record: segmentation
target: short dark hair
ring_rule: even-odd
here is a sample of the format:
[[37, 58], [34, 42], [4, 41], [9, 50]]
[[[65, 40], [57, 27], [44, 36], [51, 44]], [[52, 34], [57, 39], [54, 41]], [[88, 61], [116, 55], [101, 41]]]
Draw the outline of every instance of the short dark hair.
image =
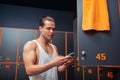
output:
[[43, 26], [42, 27], [46, 24], [43, 23], [47, 20], [50, 21], [55, 22], [55, 19], [49, 16], [45, 16], [41, 18], [40, 21], [39, 26]]

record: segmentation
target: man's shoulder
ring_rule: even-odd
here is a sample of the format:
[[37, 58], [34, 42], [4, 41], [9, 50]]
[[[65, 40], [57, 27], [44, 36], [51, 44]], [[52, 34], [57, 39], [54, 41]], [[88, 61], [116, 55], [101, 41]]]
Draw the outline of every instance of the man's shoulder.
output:
[[35, 44], [34, 40], [29, 40], [31, 41], [27, 41], [25, 44], [25, 46], [31, 46], [35, 45]]
[[56, 45], [55, 45], [51, 43], [49, 44], [51, 45], [56, 49], [57, 49]]
[[56, 47], [54, 44], [50, 43], [49, 42], [50, 45]]

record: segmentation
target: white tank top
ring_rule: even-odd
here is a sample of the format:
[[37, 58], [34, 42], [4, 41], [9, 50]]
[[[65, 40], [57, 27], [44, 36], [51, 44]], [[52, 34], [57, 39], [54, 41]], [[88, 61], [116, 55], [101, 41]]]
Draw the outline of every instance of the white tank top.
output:
[[[31, 76], [29, 76], [29, 79], [32, 80], [58, 80], [57, 67], [54, 67], [44, 72], [37, 75]], [[51, 43], [50, 45], [52, 46], [53, 50], [52, 56], [49, 56], [39, 43], [35, 40], [32, 40], [37, 44], [39, 51], [39, 60], [38, 64], [44, 64], [49, 62], [54, 59], [57, 55], [57, 53], [53, 45]]]

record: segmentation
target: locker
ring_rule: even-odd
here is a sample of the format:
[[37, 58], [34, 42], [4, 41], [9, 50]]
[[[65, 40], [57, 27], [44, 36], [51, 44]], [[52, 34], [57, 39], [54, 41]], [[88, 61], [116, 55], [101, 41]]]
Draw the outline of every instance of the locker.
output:
[[18, 59], [19, 57], [18, 61], [21, 62], [23, 61], [22, 57], [23, 51], [23, 47], [26, 42], [30, 40], [33, 40], [35, 37], [34, 30], [20, 29], [20, 33], [19, 40], [20, 38], [19, 42], [20, 46], [19, 44], [19, 54]]
[[18, 30], [16, 29], [2, 28], [2, 36], [1, 40], [2, 38], [1, 42], [0, 53], [0, 62], [12, 62], [10, 61], [15, 62], [16, 60], [16, 56], [18, 41]]
[[67, 53], [75, 52], [73, 50], [73, 33], [69, 33], [69, 32], [66, 34], [67, 38], [67, 50], [68, 48]]
[[120, 78], [120, 68], [111, 67], [107, 66], [109, 67], [100, 67], [100, 79], [103, 80], [119, 80]]
[[25, 71], [24, 64], [18, 64], [18, 69], [17, 80], [29, 80], [29, 79]]
[[56, 46], [58, 49], [59, 56], [60, 55], [65, 55], [65, 33], [63, 32], [55, 32], [52, 42], [55, 46], [56, 44]]
[[0, 64], [0, 80], [15, 80], [15, 76], [16, 72], [15, 73], [16, 69], [16, 65], [14, 64]]
[[84, 80], [98, 80], [98, 75], [97, 66], [84, 66]]
[[76, 66], [76, 68], [74, 68], [74, 80], [83, 80], [84, 77], [82, 76], [84, 76], [83, 71], [84, 71], [82, 66], [78, 66], [80, 67]]
[[58, 72], [58, 80], [66, 80], [65, 76], [65, 72]]
[[39, 30], [35, 30], [35, 38], [38, 38], [40, 35], [40, 31]]
[[[118, 44], [120, 40], [120, 36], [119, 35], [120, 33], [118, 25], [119, 27], [120, 25], [120, 21], [118, 13], [118, 1], [116, 0], [108, 0], [107, 2], [109, 17], [111, 30], [107, 32], [108, 31], [93, 31], [95, 30], [83, 31], [82, 28], [82, 0], [76, 0], [78, 1], [77, 4], [77, 16], [78, 14], [77, 18], [76, 22], [77, 21], [76, 27], [74, 27], [76, 31], [75, 33], [77, 37], [76, 43], [77, 41], [78, 43], [77, 49], [79, 49], [77, 53], [80, 53], [81, 56], [80, 59], [84, 57], [82, 57], [82, 52], [85, 52], [86, 55], [84, 60], [80, 60], [80, 64], [83, 65], [115, 65], [119, 66], [120, 65], [119, 60], [120, 52], [119, 47], [120, 49], [120, 44]], [[99, 59], [98, 57], [99, 55]]]
[[67, 69], [66, 78], [67, 76], [66, 80], [74, 80], [74, 68], [72, 66], [72, 65], [68, 67]]
[[[67, 38], [66, 39], [66, 54], [69, 55], [67, 54], [73, 52], [73, 33], [67, 32], [65, 34]], [[74, 70], [73, 65], [75, 64], [70, 65], [67, 69], [66, 76], [66, 80], [74, 80]]]

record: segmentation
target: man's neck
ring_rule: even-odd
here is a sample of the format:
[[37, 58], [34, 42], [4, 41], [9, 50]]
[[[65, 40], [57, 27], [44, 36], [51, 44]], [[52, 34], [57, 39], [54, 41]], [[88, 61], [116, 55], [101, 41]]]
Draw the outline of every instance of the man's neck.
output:
[[44, 38], [41, 36], [38, 38], [39, 43], [42, 45], [47, 46], [49, 42], [49, 41]]

